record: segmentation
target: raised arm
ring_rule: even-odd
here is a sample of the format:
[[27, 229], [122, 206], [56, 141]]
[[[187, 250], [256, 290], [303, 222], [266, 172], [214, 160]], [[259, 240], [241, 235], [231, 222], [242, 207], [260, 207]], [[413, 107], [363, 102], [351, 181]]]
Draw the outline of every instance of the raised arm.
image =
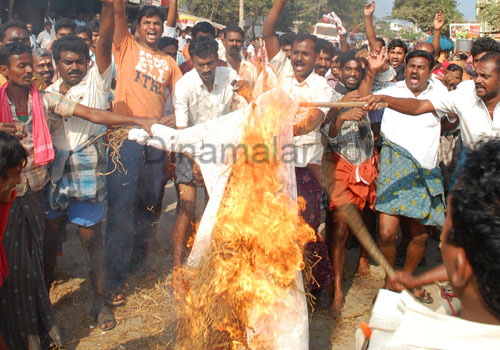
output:
[[96, 46], [96, 63], [98, 67], [101, 74], [103, 74], [112, 63], [112, 44], [114, 28], [114, 11], [113, 0], [101, 0], [102, 6], [102, 11], [101, 16], [102, 20], [99, 31], [99, 40]]
[[176, 26], [177, 16], [177, 0], [170, 0], [169, 3], [167, 18], [167, 27], [174, 27]]
[[50, 16], [51, 1], [49, 1], [51, 0], [47, 1], [47, 6], [44, 20], [47, 21], [49, 20]]
[[275, 0], [275, 1], [264, 22], [263, 31], [263, 38], [264, 38], [269, 61], [276, 56], [280, 50], [280, 46], [279, 41], [275, 34], [275, 27], [282, 10], [287, 0]]
[[378, 71], [383, 67], [386, 62], [385, 51], [385, 47], [382, 47], [378, 55], [372, 51], [367, 58], [368, 66], [366, 70], [366, 73], [358, 89], [360, 96], [368, 96], [371, 92], [373, 81]]
[[374, 110], [378, 109], [377, 103], [382, 102], [386, 102], [389, 108], [401, 113], [409, 115], [418, 115], [426, 113], [431, 113], [436, 111], [432, 103], [428, 100], [422, 100], [410, 98], [397, 98], [385, 95], [370, 95], [359, 99], [366, 102], [365, 110]]
[[445, 23], [445, 19], [443, 14], [442, 11], [437, 12], [435, 15], [433, 23], [434, 27], [432, 45], [434, 49], [436, 59], [439, 58], [440, 50], [440, 31], [442, 27], [443, 27]]
[[347, 33], [340, 35], [340, 42], [339, 40], [340, 46], [340, 50], [341, 52], [345, 52], [349, 50], [349, 46], [347, 42]]
[[367, 3], [364, 8], [364, 14], [365, 30], [367, 38], [369, 44], [370, 52], [374, 52], [377, 44], [376, 37], [376, 35], [373, 23], [373, 14], [375, 10], [375, 1], [373, 0], [372, 1], [371, 3]]
[[[128, 34], [128, 28], [125, 7], [127, 0], [114, 0], [114, 30], [113, 41], [116, 46], [119, 46]], [[104, 18], [101, 19], [104, 21]], [[102, 27], [102, 22], [101, 25]]]

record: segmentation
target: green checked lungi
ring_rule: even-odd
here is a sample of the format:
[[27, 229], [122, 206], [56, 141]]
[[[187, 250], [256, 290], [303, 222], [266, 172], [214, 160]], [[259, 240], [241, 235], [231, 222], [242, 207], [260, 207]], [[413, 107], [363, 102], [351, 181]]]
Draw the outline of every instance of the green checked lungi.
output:
[[420, 164], [406, 149], [384, 138], [379, 163], [377, 185], [377, 196], [375, 209], [380, 212], [396, 216], [402, 216], [417, 219], [424, 225], [442, 226], [444, 222], [444, 216], [445, 203], [441, 172], [439, 167], [432, 169], [424, 169]]

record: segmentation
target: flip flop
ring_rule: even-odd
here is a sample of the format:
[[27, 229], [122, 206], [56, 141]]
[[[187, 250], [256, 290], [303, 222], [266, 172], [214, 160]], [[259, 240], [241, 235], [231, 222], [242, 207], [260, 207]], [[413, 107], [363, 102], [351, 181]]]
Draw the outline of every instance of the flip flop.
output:
[[116, 320], [113, 313], [109, 307], [107, 306], [103, 306], [97, 314], [96, 319], [96, 321], [98, 326], [101, 331], [105, 331], [113, 329], [116, 325]]
[[419, 301], [426, 304], [432, 304], [434, 300], [433, 299], [430, 293], [422, 287], [418, 288], [416, 288], [411, 290], [412, 293], [415, 298]]

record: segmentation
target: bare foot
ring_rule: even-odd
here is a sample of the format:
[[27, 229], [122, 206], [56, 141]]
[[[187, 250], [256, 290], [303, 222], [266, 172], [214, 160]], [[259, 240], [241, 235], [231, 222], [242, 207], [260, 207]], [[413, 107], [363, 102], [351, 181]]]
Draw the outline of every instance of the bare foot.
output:
[[355, 275], [355, 277], [359, 277], [366, 278], [370, 276], [370, 267], [368, 258], [364, 257], [360, 257], [359, 262], [358, 269]]
[[333, 298], [331, 305], [331, 309], [334, 317], [337, 317], [341, 314], [343, 306], [343, 293], [340, 291], [336, 291]]

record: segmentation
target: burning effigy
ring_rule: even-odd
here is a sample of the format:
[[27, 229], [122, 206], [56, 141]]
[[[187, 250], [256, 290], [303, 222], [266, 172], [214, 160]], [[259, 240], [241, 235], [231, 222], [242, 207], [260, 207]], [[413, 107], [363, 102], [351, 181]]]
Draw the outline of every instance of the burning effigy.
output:
[[315, 240], [315, 233], [298, 214], [305, 204], [301, 198], [297, 199], [294, 168], [293, 126], [297, 105], [279, 89], [265, 92], [247, 108], [185, 130], [176, 130], [160, 125], [153, 125], [151, 138], [142, 130], [131, 130], [129, 138], [168, 151], [189, 153], [200, 165], [210, 198], [198, 228], [187, 266], [183, 272], [186, 287], [179, 301], [177, 344], [182, 349], [309, 349], [307, 304], [302, 277], [304, 266], [303, 254], [306, 243]]

